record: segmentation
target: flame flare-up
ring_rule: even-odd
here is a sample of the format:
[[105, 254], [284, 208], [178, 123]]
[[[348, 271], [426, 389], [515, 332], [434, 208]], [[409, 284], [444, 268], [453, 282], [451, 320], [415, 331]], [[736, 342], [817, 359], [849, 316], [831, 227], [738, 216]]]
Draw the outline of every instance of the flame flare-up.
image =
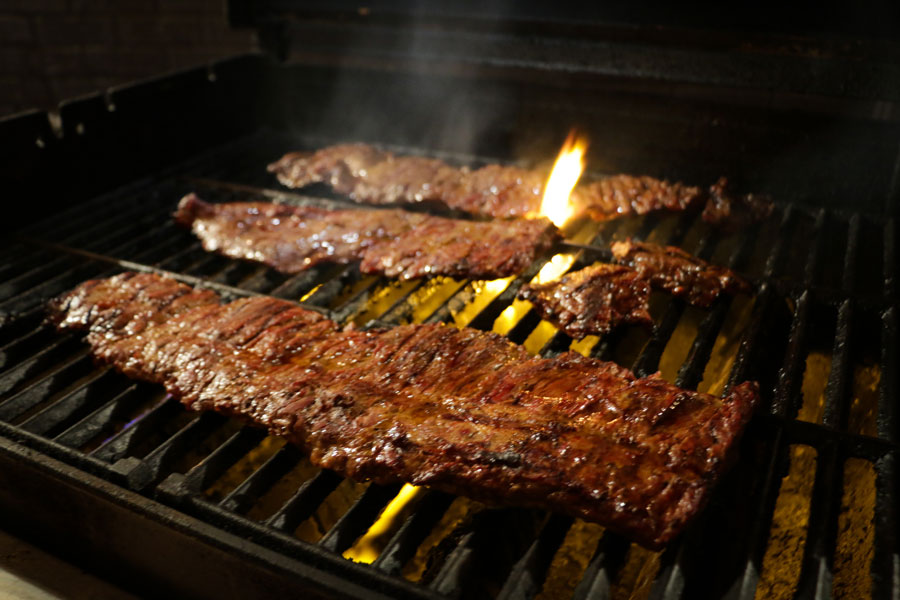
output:
[[555, 162], [545, 187], [539, 215], [549, 218], [558, 228], [562, 228], [576, 215], [576, 207], [571, 196], [573, 190], [585, 168], [584, 158], [587, 148], [587, 141], [572, 130], [565, 141]]

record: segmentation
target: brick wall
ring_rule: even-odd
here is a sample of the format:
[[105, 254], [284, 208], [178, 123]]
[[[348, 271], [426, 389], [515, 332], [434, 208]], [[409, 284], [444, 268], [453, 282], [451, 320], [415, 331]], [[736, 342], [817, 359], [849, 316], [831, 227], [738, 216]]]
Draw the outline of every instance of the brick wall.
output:
[[230, 29], [226, 21], [224, 0], [0, 0], [0, 116], [32, 108], [53, 108], [62, 100], [130, 81], [252, 50], [256, 47], [253, 31]]

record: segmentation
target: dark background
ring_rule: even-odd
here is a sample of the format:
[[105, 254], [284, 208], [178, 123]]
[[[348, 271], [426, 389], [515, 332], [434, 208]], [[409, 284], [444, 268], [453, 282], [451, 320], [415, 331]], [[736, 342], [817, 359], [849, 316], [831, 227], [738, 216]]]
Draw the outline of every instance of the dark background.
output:
[[256, 49], [255, 35], [251, 29], [238, 30], [230, 28], [226, 20], [225, 0], [0, 0], [0, 117], [32, 108], [53, 109], [60, 101], [120, 84]]

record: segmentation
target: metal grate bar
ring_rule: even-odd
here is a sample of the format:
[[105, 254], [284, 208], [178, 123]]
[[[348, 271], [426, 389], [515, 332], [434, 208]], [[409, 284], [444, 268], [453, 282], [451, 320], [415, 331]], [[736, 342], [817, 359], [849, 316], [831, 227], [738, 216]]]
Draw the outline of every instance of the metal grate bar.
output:
[[[114, 264], [119, 269], [158, 274], [191, 286], [217, 291], [224, 300], [236, 298], [255, 297], [263, 295], [229, 285], [218, 283], [185, 273], [175, 272], [128, 260], [124, 260], [73, 248], [49, 244], [49, 245], [63, 252], [67, 252], [85, 257], [103, 264]], [[329, 317], [329, 311], [321, 307], [302, 302], [295, 302], [298, 306], [324, 314]], [[101, 274], [96, 277], [107, 276]], [[107, 273], [111, 271], [103, 271]]]
[[153, 259], [147, 260], [137, 256], [134, 260], [145, 262], [149, 262], [155, 267], [172, 271], [183, 271], [203, 258], [207, 258], [209, 254], [205, 252], [199, 242], [194, 242], [181, 249], [164, 257], [153, 261]]
[[605, 599], [610, 597], [613, 578], [625, 562], [630, 543], [619, 535], [607, 531], [603, 535], [591, 560], [585, 570], [573, 593], [573, 600]]
[[141, 387], [137, 384], [131, 384], [126, 389], [115, 395], [104, 404], [58, 435], [53, 439], [58, 443], [75, 448], [80, 448], [99, 435], [115, 420], [123, 415], [140, 394]]
[[804, 355], [806, 335], [809, 319], [809, 292], [804, 292], [797, 300], [788, 339], [788, 345], [783, 366], [779, 372], [778, 382], [770, 411], [774, 414], [780, 416], [793, 416], [797, 409], [797, 397], [800, 387], [804, 365]]
[[[810, 300], [810, 293], [808, 289], [798, 297], [788, 337], [788, 347], [783, 366], [779, 372], [778, 384], [772, 406], [772, 412], [777, 415], [793, 417], [797, 410], [799, 388], [803, 375], [807, 328], [809, 324]], [[812, 285], [814, 279], [824, 237], [822, 232], [826, 214], [824, 210], [820, 210], [816, 219], [815, 228], [815, 240], [807, 258], [805, 276], [807, 288]]]
[[[554, 356], [568, 349], [573, 340], [565, 332], [557, 331], [539, 352], [543, 356]], [[620, 329], [604, 335], [591, 351], [591, 357], [609, 360], [609, 355], [622, 334]], [[691, 215], [683, 214], [679, 218], [666, 243], [670, 245], [679, 243], [687, 233], [695, 217]], [[658, 223], [658, 219], [652, 214], [645, 218], [639, 230], [633, 237], [639, 240], [645, 240]], [[608, 246], [613, 238], [612, 233], [605, 228], [590, 243], [595, 246], [599, 245]], [[611, 251], [608, 256], [604, 252], [602, 256], [592, 248], [585, 248], [584, 253], [585, 257], [594, 255], [596, 259], [611, 261]]]
[[857, 282], [859, 243], [861, 232], [861, 218], [859, 214], [854, 214], [850, 219], [848, 229], [847, 249], [845, 254], [842, 281], [842, 290], [850, 295], [857, 288]]
[[203, 412], [194, 418], [177, 432], [162, 443], [143, 458], [141, 466], [145, 471], [146, 483], [155, 482], [166, 472], [170, 471], [175, 460], [189, 449], [196, 446], [202, 438], [208, 435], [227, 422], [227, 418], [217, 413], [209, 412]]
[[874, 555], [871, 567], [872, 587], [872, 598], [896, 598], [900, 595], [900, 541], [898, 541], [898, 504], [897, 499], [900, 492], [900, 485], [897, 461], [899, 456], [896, 451], [881, 458], [876, 465], [876, 486], [878, 491], [874, 515], [875, 527]]
[[[651, 592], [651, 598], [680, 598], [684, 591], [686, 574], [692, 571], [695, 557], [700, 554], [705, 546], [703, 540], [699, 539], [698, 527], [696, 524], [683, 538], [665, 552], [661, 559], [661, 567]], [[730, 298], [720, 297], [710, 312], [702, 321], [699, 331], [686, 360], [682, 365], [676, 378], [675, 385], [688, 389], [695, 389], [699, 383], [717, 335], [724, 321], [730, 302]], [[749, 255], [751, 244], [751, 236], [746, 234], [729, 259], [729, 268], [734, 268]]]
[[792, 205], [787, 205], [783, 212], [776, 239], [772, 250], [768, 257], [764, 270], [764, 278], [769, 279], [773, 277], [780, 271], [784, 261], [784, 255], [793, 225], [795, 221], [795, 210]]
[[844, 429], [849, 415], [850, 387], [852, 380], [851, 366], [852, 342], [852, 325], [854, 312], [853, 301], [849, 299], [843, 302], [839, 310], [830, 371], [826, 391], [826, 397], [822, 425], [837, 429]]
[[884, 294], [886, 298], [895, 298], [898, 294], [898, 285], [897, 240], [897, 226], [895, 218], [889, 218], [884, 225], [883, 236], [884, 243], [883, 252], [884, 288]]
[[92, 211], [87, 211], [71, 216], [54, 229], [49, 227], [33, 232], [31, 236], [73, 244], [102, 244], [121, 237], [123, 233], [122, 229], [130, 226], [133, 230], [136, 224], [151, 221], [161, 221], [164, 217], [154, 210], [148, 211], [146, 201], [142, 198], [136, 196], [127, 198], [123, 203], [122, 198], [112, 199], [109, 204], [101, 206]]
[[897, 307], [893, 307], [884, 312], [882, 320], [881, 361], [881, 378], [879, 401], [878, 432], [880, 437], [895, 442], [900, 442], [900, 417], [898, 417], [898, 401], [897, 370], [897, 366], [900, 362], [900, 354], [898, 354], [898, 328]]
[[267, 293], [283, 298], [295, 299], [303, 296], [315, 287], [316, 282], [323, 279], [324, 267], [314, 267], [296, 275], [291, 277]]
[[147, 436], [161, 423], [179, 413], [183, 410], [180, 404], [170, 396], [167, 395], [159, 404], [135, 422], [107, 440], [89, 454], [99, 459], [113, 462], [125, 456], [139, 441]]
[[68, 271], [60, 275], [53, 277], [38, 285], [13, 297], [0, 302], [0, 315], [5, 315], [17, 314], [43, 304], [48, 300], [72, 288], [87, 279], [111, 276], [115, 271], [109, 268], [98, 271], [97, 265], [89, 264], [84, 264], [79, 267]]
[[[667, 305], [666, 310], [660, 322], [654, 329], [650, 339], [635, 361], [632, 371], [640, 377], [648, 376], [657, 370], [660, 358], [684, 311], [686, 304], [682, 299], [672, 298]], [[700, 240], [695, 255], [707, 260], [713, 249], [711, 243], [712, 235], [708, 233]]]
[[244, 455], [259, 444], [266, 436], [265, 430], [245, 426], [234, 434], [224, 443], [189, 471], [184, 478], [183, 485], [186, 490], [193, 493], [198, 493], [203, 491]]
[[807, 288], [811, 287], [815, 282], [820, 260], [826, 237], [823, 233], [826, 229], [825, 224], [829, 214], [823, 209], [818, 211], [813, 227], [814, 235], [814, 241], [810, 249], [807, 260], [805, 264], [804, 278], [804, 282]]
[[111, 396], [117, 395], [127, 384], [110, 369], [98, 369], [82, 382], [73, 390], [57, 401], [50, 404], [20, 424], [22, 428], [34, 433], [50, 437], [68, 422], [79, 419], [86, 414], [90, 412], [99, 404]]
[[[38, 307], [29, 311], [21, 313], [15, 316], [0, 314], [0, 344], [6, 345], [15, 342], [33, 332], [40, 329], [43, 320], [46, 314], [42, 307]], [[46, 347], [45, 343], [42, 347]]]
[[375, 484], [370, 484], [365, 491], [341, 517], [319, 542], [321, 548], [340, 554], [352, 546], [353, 542], [366, 532], [386, 505], [399, 493], [401, 486], [397, 485], [382, 486]]
[[37, 252], [33, 251], [29, 252], [28, 246], [20, 241], [13, 243], [8, 243], [2, 250], [2, 264], [0, 264], [0, 280], [6, 281], [15, 277], [49, 260], [50, 254], [45, 252]]
[[[690, 389], [695, 389], [702, 379], [703, 373], [712, 351], [717, 336], [723, 324], [732, 300], [724, 296], [720, 296], [710, 311], [704, 318], [700, 325], [699, 330], [686, 359], [679, 370], [676, 378], [675, 385]], [[728, 261], [728, 268], [737, 269], [748, 257], [752, 244], [752, 237], [745, 234]]]
[[732, 370], [726, 391], [735, 384], [750, 379], [749, 375], [756, 355], [756, 351], [760, 346], [764, 327], [773, 311], [777, 297], [774, 287], [767, 280], [772, 278], [782, 264], [787, 242], [790, 237], [788, 233], [793, 217], [793, 208], [789, 205], [783, 212], [775, 241], [764, 268], [765, 278], [756, 294], [756, 301], [751, 318], [740, 345]]
[[241, 282], [240, 287], [256, 293], [269, 293], [272, 289], [281, 284], [287, 279], [287, 276], [265, 266], [260, 266], [255, 273]]
[[784, 468], [780, 468], [787, 458], [788, 445], [783, 443], [783, 432], [779, 428], [769, 446], [773, 448], [766, 471], [766, 475], [757, 509], [751, 523], [746, 543], [747, 549], [746, 553], [747, 558], [742, 576], [736, 580], [727, 597], [737, 600], [750, 600], [754, 598], [761, 570], [773, 513], [780, 489], [781, 477]]
[[280, 449], [246, 479], [220, 501], [219, 506], [223, 509], [238, 513], [242, 513], [249, 509], [256, 500], [277, 481], [295, 467], [302, 457], [299, 449], [288, 443]]
[[639, 377], [647, 377], [656, 371], [662, 354], [668, 341], [675, 329], [685, 308], [684, 301], [672, 297], [661, 320], [654, 328], [651, 337], [637, 358], [632, 366], [632, 371]]
[[21, 385], [30, 379], [52, 368], [58, 367], [61, 361], [68, 359], [64, 365], [72, 361], [72, 353], [79, 352], [74, 360], [87, 356], [87, 351], [74, 338], [68, 337], [56, 341], [28, 359], [9, 369], [0, 376], [0, 395], [4, 395], [12, 391], [21, 389]]
[[399, 575], [403, 566], [414, 556], [417, 549], [440, 520], [454, 500], [454, 496], [433, 490], [429, 490], [417, 505], [415, 511], [403, 524], [394, 535], [373, 563], [374, 567], [390, 575]]
[[[430, 589], [440, 594], [453, 598], [459, 597], [466, 586], [472, 587], [473, 575], [480, 571], [484, 571], [482, 561], [487, 557], [491, 557], [492, 566], [488, 575], [494, 577], [503, 574], [498, 562], [502, 563], [500, 552], [504, 554], [515, 551], [518, 544], [531, 542], [533, 536], [529, 536], [531, 525], [536, 522], [540, 513], [524, 509], [512, 509], [486, 510], [474, 515], [469, 531], [463, 535], [456, 547], [449, 554], [438, 572], [429, 585]], [[499, 540], [499, 532], [504, 532], [504, 538]], [[502, 549], [497, 545], [502, 542]]]
[[18, 417], [23, 413], [46, 401], [53, 399], [53, 395], [76, 379], [85, 376], [93, 370], [93, 362], [87, 350], [83, 350], [55, 365], [52, 370], [41, 375], [41, 378], [20, 389], [12, 396], [0, 403], [0, 420], [10, 421]]
[[68, 269], [78, 263], [68, 256], [61, 256], [54, 259], [43, 261], [34, 268], [4, 281], [0, 286], [0, 298], [5, 299], [15, 296], [44, 280], [48, 277], [48, 273], [57, 273]]
[[[73, 205], [41, 220], [23, 230], [23, 234], [34, 236], [46, 236], [54, 239], [58, 239], [67, 232], [76, 231], [85, 227], [84, 223], [94, 223], [97, 219], [97, 215], [114, 207], [118, 214], [128, 210], [138, 210], [145, 209], [147, 204], [144, 194], [148, 184], [148, 180], [144, 179]], [[156, 185], [166, 185], [159, 181]]]
[[36, 322], [31, 329], [22, 336], [11, 341], [0, 347], [0, 371], [9, 365], [13, 365], [26, 359], [30, 356], [39, 351], [53, 341], [54, 335], [50, 328], [42, 327]]
[[316, 509], [337, 486], [343, 480], [340, 476], [330, 470], [320, 470], [316, 475], [303, 483], [295, 494], [276, 512], [267, 519], [265, 525], [280, 531], [293, 531], [303, 521], [310, 517]]
[[570, 518], [557, 514], [552, 514], [543, 528], [539, 536], [531, 545], [525, 554], [514, 566], [505, 584], [497, 598], [501, 600], [529, 600], [535, 597], [540, 590], [549, 568], [556, 552], [562, 544], [569, 529], [574, 521]]
[[810, 502], [810, 508], [803, 560], [797, 593], [797, 597], [823, 599], [832, 597], [832, 570], [833, 554], [837, 538], [838, 513], [840, 512], [840, 495], [842, 487], [842, 468], [837, 449], [833, 444], [818, 448], [817, 466], [813, 491]]
[[[351, 282], [362, 277], [357, 266], [349, 266], [337, 265], [322, 273], [326, 280], [306, 300], [320, 306], [329, 306], [343, 289], [347, 287]], [[357, 294], [356, 298], [361, 298], [379, 282], [380, 278], [374, 280]], [[335, 314], [349, 316], [346, 305], [350, 303], [346, 302], [344, 306], [335, 307]], [[314, 285], [318, 285], [321, 280], [317, 280]]]
[[[550, 259], [552, 255], [548, 253], [540, 257], [527, 269], [519, 276], [512, 280], [505, 290], [493, 300], [469, 322], [468, 327], [484, 330], [490, 330], [495, 320], [500, 314], [515, 298], [520, 287], [535, 277], [540, 270]], [[462, 298], [473, 295], [474, 291], [471, 282], [455, 294], [428, 318], [422, 322], [427, 323], [436, 323], [446, 321], [451, 318], [451, 308], [460, 304]]]

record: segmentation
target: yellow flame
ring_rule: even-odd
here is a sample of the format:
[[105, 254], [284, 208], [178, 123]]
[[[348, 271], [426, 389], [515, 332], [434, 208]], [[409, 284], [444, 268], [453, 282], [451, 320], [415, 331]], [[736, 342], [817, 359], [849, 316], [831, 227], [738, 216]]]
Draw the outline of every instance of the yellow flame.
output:
[[567, 138], [554, 165], [546, 185], [539, 214], [548, 218], [558, 227], [563, 227], [575, 214], [575, 207], [570, 197], [573, 190], [584, 169], [584, 157], [587, 147], [587, 141], [583, 138], [576, 136], [574, 129]]
[[343, 557], [357, 562], [369, 564], [375, 561], [379, 555], [385, 541], [380, 539], [391, 529], [403, 508], [420, 493], [423, 489], [406, 483], [397, 495], [383, 510], [380, 516], [364, 535], [350, 548], [343, 553]]
[[532, 281], [534, 283], [545, 283], [553, 281], [562, 276], [572, 265], [576, 259], [576, 255], [572, 254], [556, 254], [541, 269], [537, 275]]

